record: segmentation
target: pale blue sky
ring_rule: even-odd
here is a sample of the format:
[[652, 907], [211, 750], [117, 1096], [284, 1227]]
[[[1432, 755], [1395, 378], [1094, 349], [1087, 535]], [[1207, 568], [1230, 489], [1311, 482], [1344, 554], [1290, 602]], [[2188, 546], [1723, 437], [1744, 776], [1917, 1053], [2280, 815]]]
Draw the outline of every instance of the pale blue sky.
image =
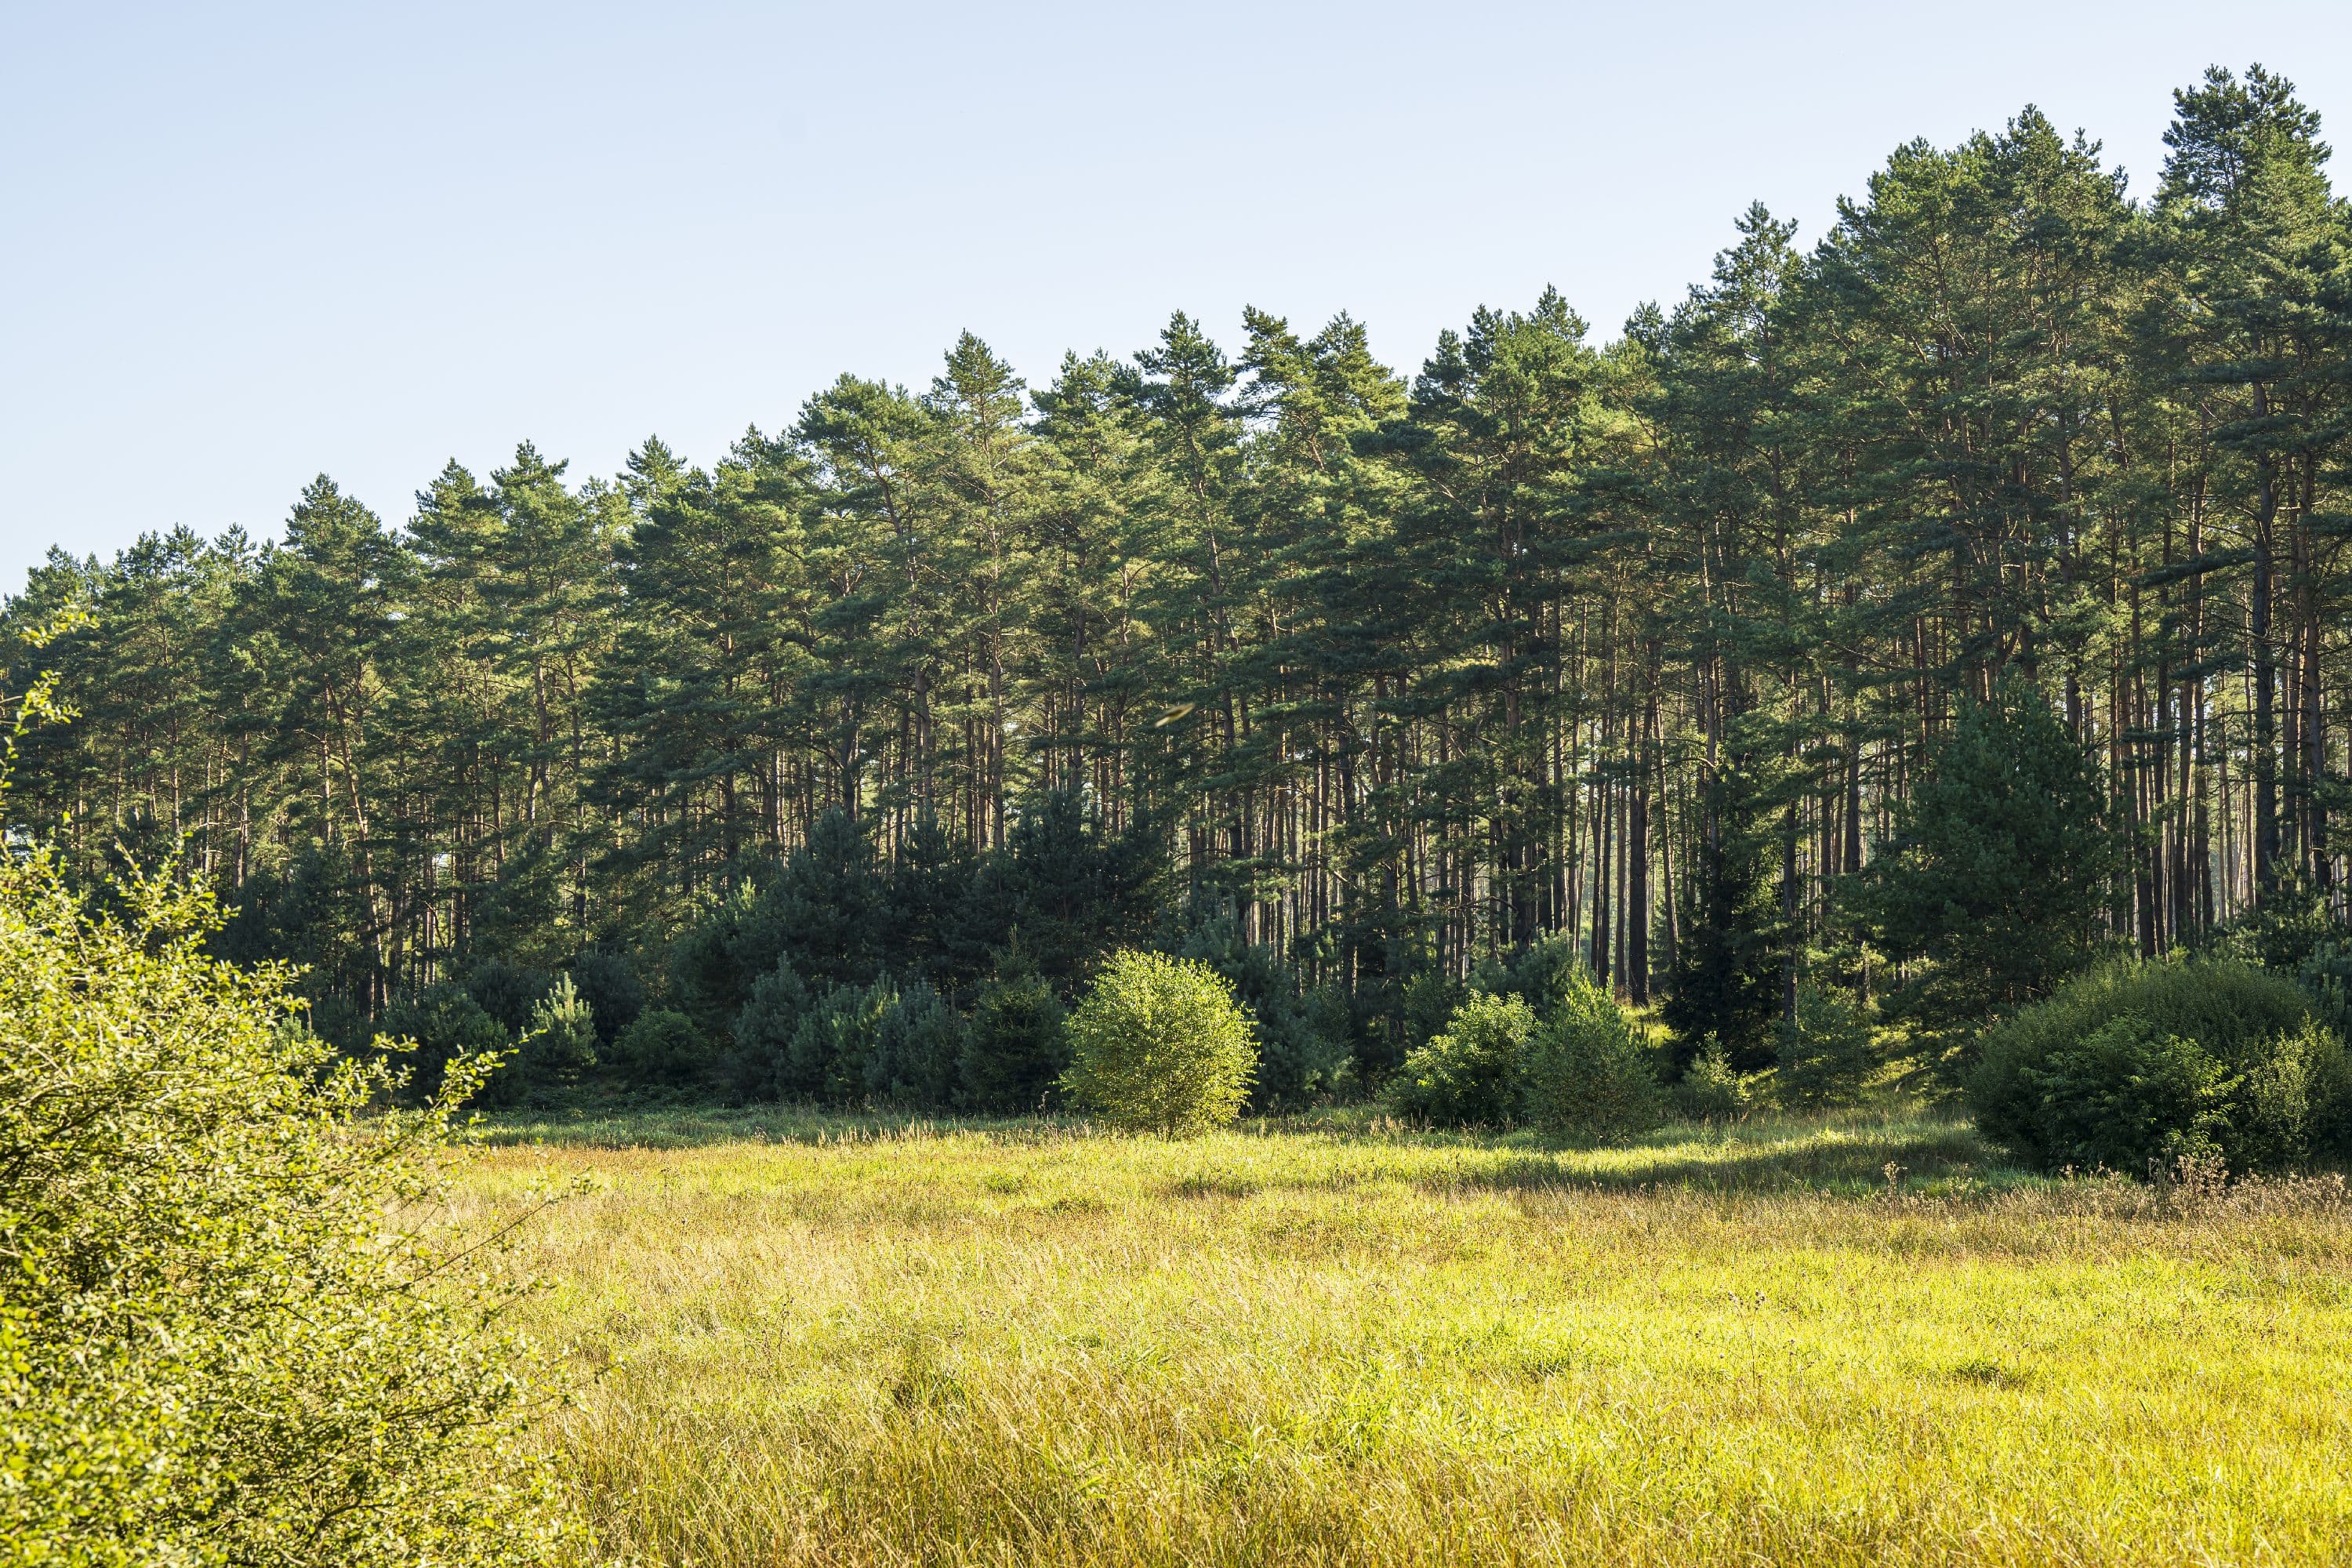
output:
[[55, 542], [103, 553], [173, 523], [273, 532], [303, 481], [325, 470], [395, 522], [447, 457], [487, 471], [527, 437], [583, 475], [609, 471], [649, 432], [707, 461], [750, 422], [773, 428], [842, 370], [925, 385], [958, 331], [971, 328], [1038, 382], [1069, 348], [1131, 353], [1181, 307], [1234, 346], [1244, 302], [1311, 326], [1344, 308], [1369, 321], [1377, 353], [1408, 369], [1480, 302], [1519, 307], [1553, 281], [1606, 338], [1640, 300], [1678, 298], [1757, 197], [1813, 236], [1900, 141], [1951, 142], [2035, 101], [2063, 128], [2084, 127], [2148, 189], [2173, 89], [2213, 62], [2284, 70], [2341, 139], [2352, 124], [2352, 5], [2335, 4], [1588, 5], [762, 5], [717, 4], [122, 5], [0, 1], [0, 592]]

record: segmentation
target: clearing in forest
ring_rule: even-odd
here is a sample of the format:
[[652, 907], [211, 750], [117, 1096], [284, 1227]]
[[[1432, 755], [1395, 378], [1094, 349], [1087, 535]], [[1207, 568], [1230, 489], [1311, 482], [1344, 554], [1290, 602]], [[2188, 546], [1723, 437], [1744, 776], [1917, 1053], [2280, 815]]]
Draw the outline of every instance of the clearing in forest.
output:
[[2216, 1190], [2023, 1179], [1997, 1163], [1961, 1123], [1873, 1116], [1665, 1131], [1627, 1148], [1560, 1151], [1514, 1139], [1426, 1136], [1339, 1120], [1164, 1142], [1047, 1124], [898, 1128], [770, 1115], [505, 1129], [467, 1178], [476, 1200], [493, 1204], [550, 1172], [590, 1186], [538, 1221], [527, 1251], [555, 1286], [533, 1309], [593, 1378], [546, 1423], [611, 1544], [663, 1563], [1970, 1563], [2339, 1561], [2352, 1534], [2352, 1426], [2340, 1375], [2352, 1355], [2352, 1215], [2336, 1177]]

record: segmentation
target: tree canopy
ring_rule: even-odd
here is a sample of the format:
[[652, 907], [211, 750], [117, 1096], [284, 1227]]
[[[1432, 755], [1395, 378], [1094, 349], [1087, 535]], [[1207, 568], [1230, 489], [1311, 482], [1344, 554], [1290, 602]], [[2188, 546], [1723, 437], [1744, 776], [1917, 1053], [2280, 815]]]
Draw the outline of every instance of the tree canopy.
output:
[[[1642, 1002], [1669, 987], [1685, 1057], [1710, 1036], [1740, 1067], [1762, 1066], [1810, 969], [1868, 988], [1969, 969], [2000, 1000], [2044, 984], [1932, 939], [1892, 905], [1859, 941], [1840, 900], [1886, 845], [1916, 866], [1952, 864], [1968, 748], [2011, 745], [2113, 852], [2012, 819], [2006, 854], [2065, 857], [2063, 949], [2172, 950], [2296, 884], [2342, 910], [2352, 701], [2345, 555], [2352, 433], [2352, 219], [2329, 187], [2316, 117], [2260, 67], [2179, 91], [2160, 181], [2137, 200], [2095, 143], [2031, 110], [1952, 147], [1901, 146], [1809, 250], [1788, 222], [1751, 208], [1706, 281], [1601, 341], [1559, 294], [1475, 313], [1407, 377], [1378, 363], [1348, 315], [1310, 331], [1254, 309], [1230, 350], [1184, 313], [1136, 354], [1069, 356], [1034, 385], [967, 332], [924, 388], [845, 376], [704, 466], [649, 438], [616, 476], [583, 479], [528, 445], [485, 477], [450, 464], [395, 528], [323, 476], [303, 491], [277, 542], [157, 533], [106, 563], [54, 554], [6, 607], [14, 623], [88, 612], [47, 653], [83, 720], [29, 740], [11, 811], [78, 866], [184, 847], [233, 908], [221, 952], [301, 962], [320, 1027], [350, 1039], [394, 1005], [494, 959], [545, 972], [634, 952], [673, 1015], [724, 1029], [786, 946], [845, 985], [924, 974], [974, 988], [1016, 927], [1026, 966], [1068, 1001], [1103, 952], [1192, 909], [1346, 1000], [1374, 1069], [1401, 1058], [1415, 982], [1460, 983], [1488, 957], [1564, 933], [1599, 982]], [[683, 970], [661, 955], [722, 909], [738, 926]], [[1994, 712], [2042, 713], [2021, 737], [1979, 731]]]

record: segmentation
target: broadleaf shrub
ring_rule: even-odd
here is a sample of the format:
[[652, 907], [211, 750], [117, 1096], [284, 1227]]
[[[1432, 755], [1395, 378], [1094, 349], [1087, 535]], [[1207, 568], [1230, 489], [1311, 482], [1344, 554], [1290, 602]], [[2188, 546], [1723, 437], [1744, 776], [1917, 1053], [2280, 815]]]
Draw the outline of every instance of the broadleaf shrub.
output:
[[2047, 1161], [2138, 1173], [2172, 1167], [2183, 1159], [2227, 1161], [2222, 1147], [2231, 1131], [2231, 1100], [2244, 1083], [2193, 1039], [2161, 1030], [2137, 1015], [2125, 1014], [2057, 1047], [2041, 1065], [2022, 1068], [2027, 1082], [2041, 1094]]
[[1255, 1027], [1226, 981], [1203, 963], [1127, 949], [1112, 955], [1065, 1026], [1072, 1058], [1063, 1083], [1074, 1100], [1117, 1126], [1173, 1136], [1231, 1122], [1245, 1102], [1255, 1068], [1257, 1049]]
[[[99, 914], [40, 855], [0, 859], [0, 1558], [19, 1563], [231, 1565], [525, 1564], [562, 1560], [578, 1540], [551, 1473], [525, 1431], [530, 1358], [502, 1324], [498, 1247], [475, 1251], [439, 1221], [450, 1113], [478, 1085], [484, 1063], [460, 1054], [446, 1062], [438, 1097], [422, 1110], [401, 1110], [396, 1050], [341, 1059], [306, 1028], [284, 967], [242, 972], [206, 954], [205, 939], [218, 919], [207, 897], [164, 878], [121, 886], [122, 921]], [[384, 1217], [396, 1207], [410, 1237], [388, 1245]]]
[[2041, 1168], [2106, 1166], [2137, 1176], [2184, 1156], [2220, 1161], [2234, 1173], [2279, 1170], [2344, 1144], [2352, 1106], [2341, 1040], [2312, 1019], [2308, 999], [2291, 981], [2231, 958], [2200, 958], [2160, 963], [2114, 963], [2092, 971], [1987, 1032], [1968, 1090], [1980, 1131]]

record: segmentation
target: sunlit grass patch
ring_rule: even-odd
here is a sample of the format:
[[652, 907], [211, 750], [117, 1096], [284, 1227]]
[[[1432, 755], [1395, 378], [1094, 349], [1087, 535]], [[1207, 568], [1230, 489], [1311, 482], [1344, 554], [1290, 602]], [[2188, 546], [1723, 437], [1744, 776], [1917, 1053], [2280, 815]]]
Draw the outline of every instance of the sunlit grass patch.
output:
[[1954, 1121], [1903, 1113], [1674, 1129], [1615, 1148], [1412, 1133], [1351, 1113], [1181, 1141], [1102, 1138], [1076, 1124], [779, 1121], [696, 1146], [675, 1120], [647, 1129], [669, 1148], [515, 1143], [482, 1153], [474, 1184], [486, 1198], [551, 1167], [594, 1182], [535, 1241], [554, 1289], [540, 1310], [601, 1378], [550, 1428], [614, 1542], [659, 1563], [2086, 1563], [2336, 1561], [2352, 1536], [2352, 1425], [2336, 1385], [2352, 1338], [2352, 1234], [2340, 1185], [2323, 1181], [2212, 1194], [2021, 1178]]

